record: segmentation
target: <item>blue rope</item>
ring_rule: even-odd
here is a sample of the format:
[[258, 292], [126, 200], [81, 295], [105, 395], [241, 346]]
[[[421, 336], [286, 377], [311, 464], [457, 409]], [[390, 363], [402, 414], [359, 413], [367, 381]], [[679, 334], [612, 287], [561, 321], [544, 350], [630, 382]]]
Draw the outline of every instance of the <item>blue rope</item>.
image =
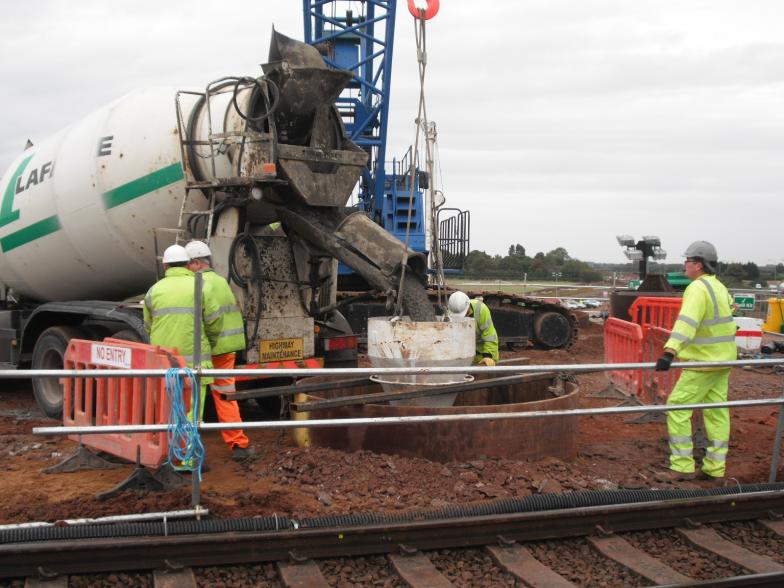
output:
[[[168, 448], [168, 462], [176, 471], [192, 471], [196, 470], [201, 482], [201, 470], [204, 459], [205, 449], [200, 437], [198, 426], [200, 411], [200, 391], [194, 373], [188, 368], [171, 368], [166, 371], [165, 381], [170, 409], [169, 422], [167, 430]], [[178, 372], [182, 369], [186, 371], [185, 377], [189, 378], [191, 390], [193, 420], [189, 420], [183, 399], [183, 379]]]

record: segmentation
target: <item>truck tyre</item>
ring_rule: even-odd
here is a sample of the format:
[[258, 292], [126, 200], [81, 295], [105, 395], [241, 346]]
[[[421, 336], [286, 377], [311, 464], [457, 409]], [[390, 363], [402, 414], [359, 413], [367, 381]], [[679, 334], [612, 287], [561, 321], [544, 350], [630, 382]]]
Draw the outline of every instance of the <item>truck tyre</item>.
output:
[[[46, 329], [35, 343], [32, 359], [32, 369], [62, 369], [64, 365], [64, 356], [71, 338], [85, 338], [85, 335], [81, 329], [71, 326], [58, 326]], [[48, 418], [61, 420], [63, 407], [63, 388], [57, 378], [33, 378], [33, 389], [35, 398], [38, 405]]]
[[139, 334], [135, 331], [131, 329], [123, 329], [111, 335], [111, 338], [132, 342], [143, 342], [143, 341]]

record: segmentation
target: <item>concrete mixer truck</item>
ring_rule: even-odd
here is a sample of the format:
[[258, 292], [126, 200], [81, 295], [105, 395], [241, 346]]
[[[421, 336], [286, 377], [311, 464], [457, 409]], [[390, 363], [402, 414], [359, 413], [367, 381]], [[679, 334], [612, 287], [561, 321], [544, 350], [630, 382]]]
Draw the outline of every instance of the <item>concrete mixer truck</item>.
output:
[[[0, 181], [0, 367], [61, 368], [70, 338], [99, 340], [106, 336], [145, 341], [139, 299], [160, 274], [159, 255], [169, 244], [199, 237], [210, 244], [216, 271], [229, 278], [244, 316], [248, 345], [243, 358], [249, 364], [323, 357], [326, 362], [356, 362], [356, 340], [336, 301], [336, 269], [339, 260], [355, 270], [394, 307], [419, 320], [435, 320], [422, 280], [427, 261], [360, 213], [344, 208], [369, 155], [347, 138], [333, 101], [352, 77], [350, 72], [327, 69], [317, 49], [273, 31], [269, 59], [258, 77], [228, 77], [209, 83], [203, 91], [137, 90], [28, 148], [13, 162]], [[33, 389], [38, 404], [49, 417], [58, 418], [62, 410], [62, 389], [57, 379], [33, 379]]]

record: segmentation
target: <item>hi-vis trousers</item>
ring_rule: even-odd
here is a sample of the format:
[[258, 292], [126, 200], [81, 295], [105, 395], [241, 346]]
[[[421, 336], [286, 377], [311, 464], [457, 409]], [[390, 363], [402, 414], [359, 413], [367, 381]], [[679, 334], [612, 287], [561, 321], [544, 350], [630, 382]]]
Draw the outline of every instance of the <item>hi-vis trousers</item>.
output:
[[[215, 407], [219, 422], [241, 422], [241, 417], [237, 401], [222, 399], [221, 394], [233, 393], [235, 389], [235, 380], [232, 376], [228, 378], [216, 378], [210, 386]], [[232, 448], [236, 446], [247, 448], [249, 444], [249, 439], [240, 428], [236, 430], [222, 430], [221, 434], [225, 443]], [[235, 365], [235, 352], [212, 356], [212, 361], [214, 369], [233, 369]]]
[[[728, 393], [729, 369], [711, 370], [713, 371], [684, 369], [678, 381], [667, 400], [667, 405], [726, 402]], [[708, 445], [702, 465], [702, 472], [714, 477], [724, 477], [730, 432], [730, 417], [728, 408], [703, 409], [704, 426], [708, 440]], [[691, 420], [693, 411], [689, 410], [667, 412], [667, 421], [670, 452], [670, 466], [672, 470], [684, 473], [695, 473]]]

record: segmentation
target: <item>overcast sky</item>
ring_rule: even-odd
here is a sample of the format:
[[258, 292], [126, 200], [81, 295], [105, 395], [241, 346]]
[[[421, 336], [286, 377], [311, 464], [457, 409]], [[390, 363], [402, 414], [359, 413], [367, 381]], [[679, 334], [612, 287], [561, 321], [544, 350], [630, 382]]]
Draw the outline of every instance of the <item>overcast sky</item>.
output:
[[[660, 235], [670, 263], [679, 261], [687, 244], [699, 238], [715, 242], [723, 261], [784, 262], [784, 43], [781, 32], [784, 4], [781, 0], [441, 0], [441, 11], [427, 26], [428, 63], [426, 89], [429, 118], [437, 123], [443, 186], [449, 206], [472, 210], [471, 248], [504, 254], [511, 243], [521, 243], [530, 255], [562, 246], [580, 260], [624, 261], [616, 234]], [[271, 26], [292, 37], [303, 38], [302, 3], [298, 0], [170, 1], [28, 0], [5, 3], [0, 21], [0, 168], [5, 169], [30, 137], [34, 143], [136, 87], [163, 86], [194, 89], [222, 76], [259, 73], [258, 64], [266, 61]], [[399, 0], [388, 155], [401, 154], [413, 140], [418, 91], [413, 20]]]

